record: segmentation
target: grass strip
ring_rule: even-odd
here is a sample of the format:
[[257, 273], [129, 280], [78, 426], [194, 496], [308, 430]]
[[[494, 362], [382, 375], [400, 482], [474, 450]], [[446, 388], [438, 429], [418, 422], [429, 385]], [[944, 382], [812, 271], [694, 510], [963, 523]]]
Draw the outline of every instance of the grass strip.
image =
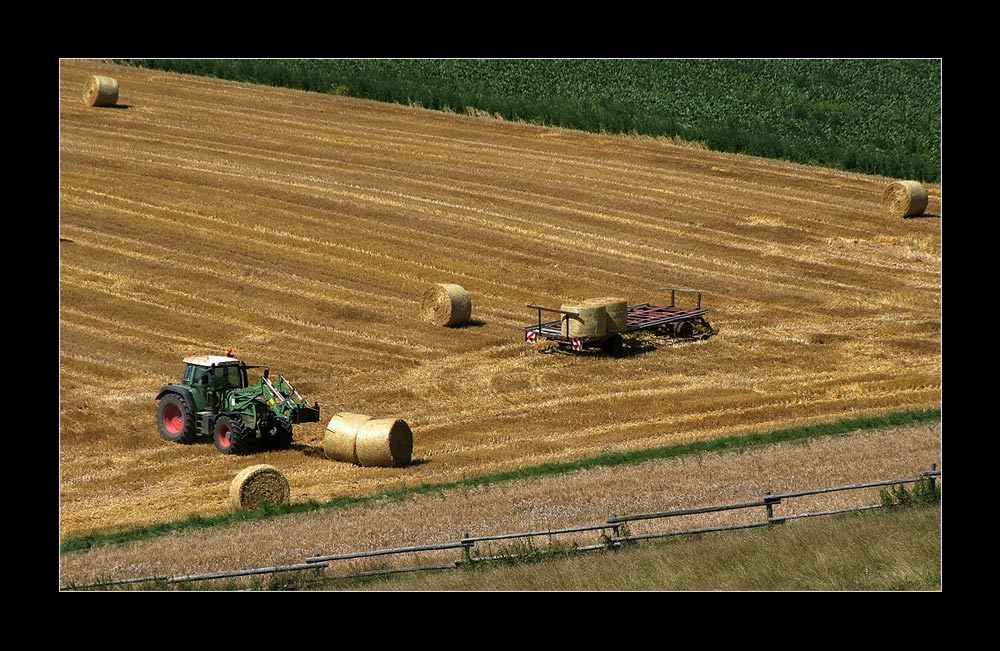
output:
[[644, 462], [696, 454], [746, 450], [766, 445], [840, 435], [862, 430], [913, 425], [939, 420], [942, 412], [937, 408], [892, 412], [875, 416], [854, 418], [813, 425], [775, 430], [763, 433], [733, 435], [707, 440], [631, 451], [607, 453], [575, 461], [542, 464], [496, 473], [446, 482], [426, 483], [389, 489], [363, 496], [337, 497], [325, 502], [310, 501], [274, 507], [265, 505], [255, 510], [234, 512], [210, 517], [193, 514], [181, 520], [139, 527], [117, 532], [105, 532], [65, 538], [60, 545], [60, 554], [110, 545], [118, 545], [167, 535], [188, 530], [228, 525], [249, 520], [260, 520], [296, 513], [303, 513], [324, 509], [341, 509], [383, 501], [401, 501], [417, 495], [438, 493], [459, 488], [486, 486], [505, 482], [564, 474], [581, 470], [639, 464]]

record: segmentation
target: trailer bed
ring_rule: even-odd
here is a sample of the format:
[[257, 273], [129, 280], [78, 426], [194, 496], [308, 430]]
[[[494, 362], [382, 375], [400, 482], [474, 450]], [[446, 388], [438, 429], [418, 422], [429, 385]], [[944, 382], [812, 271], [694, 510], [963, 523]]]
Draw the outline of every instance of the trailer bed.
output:
[[679, 321], [690, 320], [707, 314], [708, 309], [689, 309], [672, 306], [655, 306], [647, 303], [628, 306], [627, 332], [649, 328], [653, 328]]
[[[627, 332], [659, 327], [679, 321], [689, 320], [707, 314], [708, 309], [687, 309], [674, 306], [656, 306], [649, 303], [642, 303], [628, 306], [627, 323]], [[538, 324], [533, 324], [522, 327], [526, 332], [533, 331], [539, 335], [551, 338], [564, 338], [561, 328], [562, 320], [559, 319]]]

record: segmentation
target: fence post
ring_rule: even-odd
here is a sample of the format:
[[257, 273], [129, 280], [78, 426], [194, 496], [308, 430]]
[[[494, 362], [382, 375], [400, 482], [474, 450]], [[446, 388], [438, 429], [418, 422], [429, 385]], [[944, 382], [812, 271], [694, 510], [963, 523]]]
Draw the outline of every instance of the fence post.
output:
[[[932, 494], [936, 494], [936, 478], [932, 475], [928, 477], [930, 481], [930, 486]], [[936, 469], [936, 463], [932, 463], [930, 467], [931, 472], [934, 472]]]
[[470, 538], [469, 532], [465, 532], [462, 542], [463, 546], [463, 560], [467, 567], [471, 567], [472, 564], [471, 559], [471, 549], [472, 543], [465, 542]]
[[765, 491], [763, 499], [765, 503], [766, 513], [769, 527], [774, 524], [785, 524], [785, 518], [781, 518], [775, 519], [773, 512], [773, 505], [781, 502], [780, 498], [774, 498], [771, 491]]
[[[620, 524], [615, 524], [612, 528], [612, 538], [617, 539], [620, 534]], [[616, 551], [621, 547], [616, 542], [612, 541], [610, 544], [612, 549]], [[618, 517], [616, 513], [612, 513], [612, 518]]]

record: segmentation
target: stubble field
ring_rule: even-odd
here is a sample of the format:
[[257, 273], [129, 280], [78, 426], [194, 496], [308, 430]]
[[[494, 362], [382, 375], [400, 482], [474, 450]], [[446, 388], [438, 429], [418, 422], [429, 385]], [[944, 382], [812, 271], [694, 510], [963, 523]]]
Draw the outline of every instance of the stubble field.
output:
[[[903, 220], [883, 216], [878, 203], [888, 179], [709, 151], [648, 139], [614, 137], [81, 61], [60, 63], [59, 448], [61, 537], [228, 511], [228, 483], [241, 468], [258, 462], [276, 465], [290, 480], [293, 501], [363, 494], [402, 484], [430, 483], [552, 461], [941, 404], [941, 194], [932, 184], [926, 217]], [[178, 380], [187, 354], [224, 353], [231, 346], [238, 357], [282, 373], [322, 409], [320, 423], [297, 426], [293, 449], [244, 457], [221, 456], [211, 444], [176, 445], [159, 438], [154, 419], [158, 389]], [[526, 303], [554, 305], [573, 299], [620, 294], [631, 302], [667, 300], [659, 286], [703, 288], [716, 337], [686, 345], [645, 338], [624, 357], [541, 355], [522, 340], [521, 326], [536, 318]], [[404, 418], [414, 430], [414, 464], [405, 468], [362, 468], [321, 458], [324, 425], [337, 410]], [[419, 319], [420, 294], [437, 281], [461, 284], [474, 296], [473, 324], [462, 328], [437, 328]], [[87, 108], [80, 99], [85, 80], [102, 73], [120, 81], [119, 107]]]

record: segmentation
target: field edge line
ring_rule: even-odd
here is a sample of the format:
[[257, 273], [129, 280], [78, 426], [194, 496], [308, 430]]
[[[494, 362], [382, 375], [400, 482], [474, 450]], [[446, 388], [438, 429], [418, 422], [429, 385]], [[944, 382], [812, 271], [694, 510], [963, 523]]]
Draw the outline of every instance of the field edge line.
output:
[[921, 424], [942, 419], [941, 408], [886, 412], [875, 416], [866, 416], [750, 434], [737, 434], [711, 439], [624, 452], [607, 453], [575, 461], [550, 463], [452, 481], [427, 484], [423, 483], [380, 491], [368, 495], [337, 497], [325, 502], [310, 501], [274, 507], [264, 506], [256, 510], [235, 512], [209, 517], [193, 514], [178, 520], [133, 528], [118, 532], [94, 533], [67, 537], [60, 544], [60, 554], [86, 550], [109, 545], [121, 545], [189, 530], [225, 526], [251, 520], [263, 520], [286, 515], [320, 510], [349, 508], [383, 500], [400, 501], [416, 495], [441, 492], [467, 487], [488, 486], [505, 482], [557, 475], [582, 470], [639, 464], [644, 462], [696, 454], [739, 451], [780, 443], [841, 435], [873, 429]]

